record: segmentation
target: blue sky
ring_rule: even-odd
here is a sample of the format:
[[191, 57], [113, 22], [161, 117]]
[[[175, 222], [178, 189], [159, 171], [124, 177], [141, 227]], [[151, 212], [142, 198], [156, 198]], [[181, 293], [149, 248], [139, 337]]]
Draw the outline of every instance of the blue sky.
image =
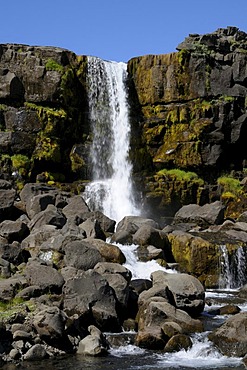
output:
[[107, 60], [126, 61], [135, 56], [150, 54], [160, 54], [175, 51], [176, 46], [190, 33], [197, 33], [202, 34], [212, 32], [220, 27], [236, 26], [247, 33], [247, 0], [39, 0], [3, 0], [1, 4], [0, 39], [0, 43], [22, 43], [32, 45], [48, 45], [66, 48], [80, 55], [94, 55]]

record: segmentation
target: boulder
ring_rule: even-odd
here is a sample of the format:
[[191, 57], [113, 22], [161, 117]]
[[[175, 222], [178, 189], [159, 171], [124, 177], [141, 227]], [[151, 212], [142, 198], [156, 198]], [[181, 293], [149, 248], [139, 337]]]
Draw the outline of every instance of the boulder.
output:
[[[56, 240], [56, 236], [60, 236], [60, 230], [58, 230], [56, 226], [52, 225], [42, 225], [40, 228], [31, 230], [31, 232], [21, 243], [22, 250], [23, 249], [28, 250], [32, 257], [35, 257], [39, 255], [41, 246], [47, 241], [48, 242], [49, 240], [49, 244], [53, 245], [52, 241]], [[53, 249], [52, 246], [48, 249]]]
[[97, 220], [100, 225], [100, 226], [104, 233], [113, 233], [115, 229], [116, 221], [111, 219], [99, 211], [94, 211], [92, 212], [87, 212], [83, 214], [83, 220], [89, 219], [92, 220]]
[[203, 311], [205, 304], [205, 292], [204, 288], [198, 279], [190, 275], [184, 273], [180, 274], [173, 273], [166, 273], [162, 271], [157, 271], [151, 274], [151, 278], [153, 282], [153, 288], [163, 285], [169, 302], [177, 308], [185, 311], [194, 317], [199, 315]]
[[49, 357], [47, 352], [44, 346], [40, 344], [35, 344], [24, 354], [23, 359], [29, 361], [35, 361], [42, 360], [48, 357]]
[[190, 274], [197, 277], [207, 288], [214, 288], [218, 286], [220, 273], [219, 264], [219, 245], [216, 241], [216, 237], [210, 233], [211, 238], [208, 240], [205, 239], [205, 235], [201, 233], [200, 235], [194, 235], [190, 233], [178, 230], [176, 230], [169, 234], [168, 233], [168, 238], [171, 244], [172, 253], [175, 260], [179, 265], [179, 270]]
[[17, 274], [7, 279], [1, 279], [0, 282], [0, 301], [11, 301], [20, 290], [28, 286], [28, 284], [27, 279], [23, 276]]
[[133, 236], [141, 226], [150, 226], [154, 228], [159, 228], [159, 226], [154, 220], [145, 218], [138, 216], [126, 216], [119, 222], [117, 226], [116, 231], [113, 235], [111, 240], [118, 243], [125, 244], [125, 243], [130, 244], [133, 242]]
[[97, 248], [87, 242], [83, 240], [76, 240], [71, 242], [67, 242], [64, 246], [63, 249], [65, 253], [64, 261], [67, 266], [71, 266], [81, 270], [88, 270], [94, 268], [98, 262], [103, 262], [104, 260]]
[[131, 279], [132, 275], [130, 270], [129, 270], [125, 267], [117, 263], [103, 262], [99, 262], [94, 268], [95, 271], [102, 275], [109, 274], [118, 274], [120, 275], [129, 283]]
[[27, 262], [29, 257], [30, 257], [30, 253], [26, 250], [22, 249], [20, 244], [16, 242], [15, 242], [11, 244], [0, 245], [0, 258], [2, 258], [10, 263], [11, 263], [16, 266], [24, 262], [26, 263]]
[[179, 209], [177, 213], [175, 214], [173, 223], [195, 223], [205, 228], [211, 225], [217, 225], [223, 223], [224, 219], [224, 215], [225, 207], [222, 202], [216, 200], [215, 202], [201, 206], [194, 204], [186, 205]]
[[40, 338], [53, 347], [65, 350], [68, 352], [71, 351], [71, 345], [69, 345], [69, 342], [65, 332], [65, 326], [67, 318], [67, 315], [57, 307], [48, 307], [36, 314], [33, 319], [33, 325]]
[[85, 241], [86, 242], [98, 249], [98, 250], [103, 258], [104, 258], [106, 262], [110, 262], [115, 263], [122, 264], [126, 262], [126, 259], [123, 253], [119, 247], [115, 245], [108, 243], [104, 242], [103, 240], [90, 238], [86, 238]]
[[16, 194], [16, 190], [12, 187], [11, 183], [5, 180], [0, 179], [0, 220], [3, 220], [5, 217], [10, 215], [11, 207], [12, 209], [15, 200]]
[[169, 339], [165, 346], [164, 351], [167, 352], [177, 352], [181, 350], [186, 350], [186, 351], [192, 347], [192, 341], [188, 335], [182, 334], [176, 334]]
[[100, 224], [97, 219], [91, 220], [93, 219], [87, 219], [87, 220], [79, 224], [79, 228], [80, 228], [85, 231], [87, 239], [88, 238], [92, 238], [101, 239], [104, 241], [106, 240], [106, 237], [102, 229], [101, 228]]
[[106, 279], [94, 270], [89, 270], [84, 272], [82, 271], [74, 278], [67, 280], [63, 288], [64, 300], [64, 311], [70, 316], [77, 314], [85, 328], [89, 323], [97, 326], [100, 330], [113, 332], [120, 330], [120, 327], [116, 311], [116, 298], [114, 290], [109, 285]]
[[24, 238], [28, 236], [29, 232], [29, 230], [26, 223], [24, 222], [20, 219], [14, 221], [9, 220], [5, 220], [0, 223], [0, 236], [1, 236], [7, 239], [8, 243], [13, 243], [11, 242], [16, 241], [21, 242]]
[[[173, 262], [173, 258], [171, 252], [170, 243], [166, 234], [166, 233], [147, 224], [148, 225], [142, 225], [136, 232], [133, 236], [132, 239], [134, 244], [136, 244], [140, 246], [145, 246], [150, 249], [151, 246], [155, 247], [163, 252], [161, 256], [162, 259], [163, 258], [168, 262]], [[153, 251], [157, 258], [160, 258], [160, 252], [159, 253], [157, 257], [157, 250], [156, 253]], [[151, 253], [149, 250], [149, 254], [151, 257]]]
[[66, 222], [66, 218], [60, 209], [51, 204], [49, 204], [45, 210], [40, 212], [34, 216], [28, 225], [28, 226], [30, 230], [34, 229], [38, 230], [41, 226], [46, 225], [51, 225], [55, 226], [59, 229], [60, 229], [64, 226]]
[[54, 293], [58, 294], [61, 293], [63, 284], [64, 284], [64, 280], [60, 272], [59, 272], [53, 267], [38, 259], [30, 259], [27, 264], [23, 272], [23, 274], [28, 282], [30, 286], [36, 286], [40, 287], [41, 291], [44, 293]]
[[63, 213], [66, 217], [68, 219], [77, 220], [77, 224], [82, 223], [80, 222], [84, 221], [83, 215], [88, 212], [90, 211], [86, 203], [82, 197], [83, 196], [78, 195], [76, 196], [71, 197], [73, 198], [68, 199], [68, 205], [66, 205], [63, 209]]
[[49, 204], [51, 204], [55, 205], [56, 201], [56, 196], [55, 192], [48, 192], [50, 193], [39, 194], [30, 198], [26, 205], [26, 211], [29, 218], [31, 219], [38, 213], [45, 210]]
[[136, 339], [136, 343], [138, 346], [150, 349], [164, 349], [167, 342], [168, 342], [169, 338], [162, 329], [163, 325], [168, 322], [170, 323], [173, 322], [179, 325], [183, 334], [193, 333], [197, 331], [202, 331], [202, 323], [198, 320], [192, 319], [186, 312], [176, 308], [167, 302], [164, 298], [160, 297], [153, 297], [141, 305], [137, 316], [138, 320], [138, 331]]
[[220, 327], [215, 330], [209, 334], [209, 339], [219, 348], [222, 353], [227, 356], [242, 357], [246, 355], [247, 349], [247, 312], [241, 312], [227, 319], [225, 323]]
[[95, 266], [94, 270], [101, 274], [108, 281], [109, 285], [113, 288], [116, 295], [117, 300], [119, 304], [119, 312], [122, 317], [126, 315], [126, 311], [128, 302], [129, 294], [129, 284], [131, 277], [131, 272], [126, 268], [118, 264], [114, 263], [105, 262], [103, 263], [99, 263]]
[[109, 345], [105, 337], [99, 329], [93, 325], [92, 325], [88, 327], [88, 330], [90, 334], [80, 341], [77, 353], [80, 354], [91, 356], [100, 356], [105, 355], [108, 353]]
[[20, 193], [20, 199], [23, 203], [25, 207], [25, 208], [30, 209], [28, 208], [32, 207], [32, 200], [35, 196], [39, 195], [52, 193], [56, 192], [56, 188], [43, 183], [26, 183]]

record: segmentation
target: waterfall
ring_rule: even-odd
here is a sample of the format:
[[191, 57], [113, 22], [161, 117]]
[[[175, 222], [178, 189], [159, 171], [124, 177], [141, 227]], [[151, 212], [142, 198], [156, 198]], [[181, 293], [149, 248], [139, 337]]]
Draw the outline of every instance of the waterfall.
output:
[[125, 215], [138, 215], [139, 213], [134, 201], [131, 177], [132, 167], [128, 159], [129, 151], [129, 141], [130, 133], [129, 112], [125, 82], [127, 77], [127, 67], [126, 63], [107, 62], [95, 57], [88, 57], [88, 70], [87, 77], [89, 108], [89, 115], [93, 139], [90, 154], [92, 169], [92, 175], [93, 181], [86, 187], [84, 196], [89, 206], [92, 210], [100, 210], [109, 217], [119, 222]]
[[246, 283], [246, 253], [242, 246], [238, 247], [236, 251], [230, 255], [227, 249], [226, 245], [219, 246], [220, 256], [220, 261], [221, 273], [219, 281], [219, 287], [225, 289], [232, 289], [240, 287]]

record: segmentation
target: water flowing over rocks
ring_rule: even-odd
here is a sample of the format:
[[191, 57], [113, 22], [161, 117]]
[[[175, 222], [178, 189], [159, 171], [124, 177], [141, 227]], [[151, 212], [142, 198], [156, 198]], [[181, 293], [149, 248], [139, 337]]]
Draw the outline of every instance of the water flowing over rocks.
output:
[[[237, 295], [239, 301], [246, 299], [247, 265], [246, 168], [246, 65], [247, 35], [234, 27], [228, 27], [207, 35], [190, 35], [178, 48], [178, 52], [159, 56], [150, 55], [131, 59], [128, 64], [119, 66], [93, 57], [79, 56], [65, 49], [11, 44], [0, 45], [0, 335], [0, 362], [33, 361], [68, 353], [96, 356], [107, 355], [113, 341], [106, 340], [103, 332], [121, 332], [123, 327], [136, 330], [131, 341], [141, 347], [170, 353], [182, 349], [188, 351], [192, 344], [191, 335], [204, 330], [205, 288], [234, 288], [244, 285]], [[208, 310], [206, 316], [234, 315], [208, 337], [225, 355], [244, 356], [246, 352], [245, 314], [234, 304]], [[122, 247], [132, 250], [132, 242], [137, 245], [135, 252], [141, 262], [155, 262], [156, 270], [147, 278], [134, 278], [135, 271], [123, 266], [127, 262]], [[98, 135], [98, 120], [104, 117], [103, 144], [120, 152], [124, 146], [123, 160], [112, 162], [110, 152], [97, 147], [93, 138]], [[91, 208], [85, 197], [93, 194], [91, 179], [98, 180], [96, 195], [107, 195], [110, 200], [105, 207]], [[122, 215], [126, 204], [128, 210], [122, 219], [114, 219], [103, 211], [113, 205]], [[91, 148], [99, 154], [97, 172], [105, 168], [103, 185], [93, 174], [97, 166]], [[124, 108], [124, 115], [131, 121], [121, 120], [121, 127], [109, 128], [108, 123], [116, 123], [120, 108]], [[127, 201], [122, 186], [113, 188], [111, 177], [113, 173], [128, 192]], [[138, 190], [143, 204], [137, 208], [133, 190]], [[99, 101], [111, 111], [110, 117], [100, 109]], [[101, 100], [91, 101], [96, 86]], [[102, 75], [98, 85], [98, 67]], [[116, 91], [124, 95], [119, 100]], [[117, 202], [123, 198], [127, 204]], [[122, 127], [127, 129], [123, 136]]]

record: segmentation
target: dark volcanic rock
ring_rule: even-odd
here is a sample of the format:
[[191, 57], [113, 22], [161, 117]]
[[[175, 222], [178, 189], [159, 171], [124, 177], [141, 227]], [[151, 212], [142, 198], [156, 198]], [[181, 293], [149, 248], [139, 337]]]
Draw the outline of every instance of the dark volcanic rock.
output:
[[89, 270], [88, 271], [79, 273], [77, 277], [68, 280], [65, 284], [63, 290], [63, 294], [65, 295], [64, 302], [64, 310], [69, 316], [77, 314], [86, 327], [91, 319], [92, 325], [93, 323], [102, 330], [107, 331], [120, 331], [119, 323], [115, 307], [116, 307], [116, 299], [114, 291], [109, 285], [106, 279], [96, 272], [97, 271]]

